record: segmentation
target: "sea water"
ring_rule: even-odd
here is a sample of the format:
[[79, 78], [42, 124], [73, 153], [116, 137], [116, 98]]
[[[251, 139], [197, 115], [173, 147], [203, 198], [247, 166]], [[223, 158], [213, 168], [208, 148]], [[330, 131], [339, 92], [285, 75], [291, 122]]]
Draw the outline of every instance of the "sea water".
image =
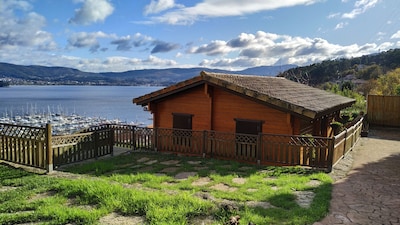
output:
[[75, 114], [87, 117], [99, 117], [112, 120], [119, 120], [122, 122], [148, 125], [152, 124], [151, 115], [148, 111], [144, 111], [142, 107], [137, 105], [132, 102], [133, 98], [161, 89], [163, 87], [143, 86], [62, 86], [58, 85], [50, 86], [40, 86], [23, 85], [19, 86], [12, 86], [0, 88], [0, 117], [11, 117], [38, 114], [46, 114], [50, 113], [54, 114], [69, 115]]

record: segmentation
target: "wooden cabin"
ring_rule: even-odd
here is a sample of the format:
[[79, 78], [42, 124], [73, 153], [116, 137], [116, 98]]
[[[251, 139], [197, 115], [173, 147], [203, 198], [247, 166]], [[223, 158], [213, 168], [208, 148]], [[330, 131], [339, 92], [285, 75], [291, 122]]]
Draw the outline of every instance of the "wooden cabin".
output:
[[248, 134], [268, 133], [273, 134], [297, 135], [308, 134], [315, 136], [332, 137], [333, 133], [330, 125], [334, 118], [338, 117], [341, 110], [352, 105], [355, 100], [278, 77], [211, 73], [202, 71], [200, 75], [154, 92], [133, 99], [134, 103], [146, 107], [153, 115], [153, 128], [171, 128], [197, 130], [207, 130]]

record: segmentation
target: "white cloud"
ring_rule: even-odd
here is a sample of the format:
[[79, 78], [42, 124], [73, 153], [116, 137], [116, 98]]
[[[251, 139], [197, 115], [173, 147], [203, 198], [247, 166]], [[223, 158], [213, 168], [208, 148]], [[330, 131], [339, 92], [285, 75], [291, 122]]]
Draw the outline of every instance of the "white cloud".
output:
[[398, 31], [391, 36], [390, 38], [393, 39], [399, 39], [400, 37], [400, 30]]
[[114, 9], [114, 8], [108, 0], [85, 0], [82, 7], [78, 9], [75, 10], [75, 14], [73, 18], [69, 19], [71, 23], [86, 25], [93, 23], [105, 21], [104, 20], [113, 13]]
[[197, 47], [193, 47], [187, 50], [189, 51], [186, 52], [191, 53], [196, 53], [194, 54], [202, 53], [206, 55], [212, 56], [219, 55], [227, 53], [231, 51], [231, 49], [227, 44], [225, 41], [215, 40], [217, 41], [213, 41], [209, 44], [204, 45]]
[[150, 4], [145, 7], [145, 8], [144, 15], [153, 14], [159, 13], [166, 10], [177, 7], [182, 7], [182, 5], [175, 4], [174, 0], [151, 0]]
[[234, 16], [238, 16], [270, 10], [274, 10], [280, 8], [289, 7], [299, 5], [308, 5], [313, 4], [321, 0], [282, 0], [278, 1], [274, 0], [261, 0], [247, 1], [244, 4], [242, 0], [204, 0], [192, 7], [182, 7], [174, 11], [168, 12], [158, 17], [152, 17], [153, 21], [157, 22], [180, 25], [184, 25], [191, 24], [200, 19], [207, 18], [217, 17]]
[[378, 4], [380, 0], [359, 0], [354, 3], [354, 8], [351, 12], [347, 13], [342, 14], [342, 18], [353, 19], [359, 15], [364, 13], [368, 10], [376, 6], [376, 4]]
[[6, 1], [0, 1], [0, 49], [11, 49], [19, 47], [24, 47], [32, 49], [45, 50], [52, 50], [56, 48], [56, 45], [51, 34], [43, 30], [46, 25], [46, 19], [41, 15], [30, 11], [32, 7], [29, 2], [21, 1]]
[[109, 35], [104, 33], [100, 31], [96, 32], [92, 32], [92, 33], [83, 32], [73, 33], [68, 39], [68, 48], [84, 48], [88, 47], [89, 48], [91, 52], [97, 52], [100, 48], [100, 44], [98, 40], [98, 38], [107, 38], [114, 37], [114, 35]]
[[[329, 59], [356, 57], [390, 49], [394, 45], [387, 45], [365, 44], [360, 46], [356, 44], [345, 46], [330, 43], [326, 40], [321, 38], [314, 38], [294, 37], [286, 35], [281, 35], [260, 31], [255, 34], [251, 34], [241, 33], [238, 37], [228, 41], [212, 41], [208, 44], [202, 45], [198, 47], [194, 46], [189, 49], [186, 53], [191, 54], [203, 54], [207, 56], [214, 56], [214, 59], [204, 59], [198, 64], [202, 66], [219, 67], [226, 67], [231, 68], [270, 65], [278, 62], [281, 64], [290, 63], [288, 64], [305, 65], [310, 64]], [[215, 56], [222, 56], [216, 59]], [[228, 55], [233, 56], [231, 59]]]
[[336, 30], [341, 29], [342, 29], [349, 24], [347, 23], [349, 22], [341, 22], [337, 24], [334, 29]]

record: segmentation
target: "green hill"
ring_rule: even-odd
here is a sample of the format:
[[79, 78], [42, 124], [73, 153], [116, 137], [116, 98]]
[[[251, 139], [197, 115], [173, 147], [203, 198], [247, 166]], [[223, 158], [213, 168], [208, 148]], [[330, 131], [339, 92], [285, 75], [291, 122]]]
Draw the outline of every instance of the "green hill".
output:
[[378, 76], [400, 67], [400, 49], [395, 49], [377, 54], [367, 55], [360, 57], [348, 59], [344, 59], [328, 60], [307, 66], [293, 68], [280, 73], [278, 76], [284, 77], [288, 79], [314, 86], [320, 85], [326, 82], [333, 82], [342, 79], [348, 75], [353, 75], [358, 79], [367, 80], [372, 79], [376, 79]]

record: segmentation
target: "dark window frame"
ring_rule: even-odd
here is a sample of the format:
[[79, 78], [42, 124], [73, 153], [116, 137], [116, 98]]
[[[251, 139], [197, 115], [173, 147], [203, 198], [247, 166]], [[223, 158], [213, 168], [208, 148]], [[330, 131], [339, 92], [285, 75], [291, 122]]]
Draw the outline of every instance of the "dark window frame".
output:
[[[193, 114], [181, 113], [172, 113], [173, 119], [173, 128], [176, 129], [185, 129], [192, 130]], [[186, 126], [185, 124], [186, 123], [181, 121], [186, 120], [187, 118], [187, 122]], [[179, 118], [178, 122], [176, 119], [178, 119]]]
[[[262, 133], [262, 128], [265, 121], [261, 120], [242, 119], [236, 118], [234, 119], [236, 123], [235, 126], [235, 133], [248, 134], [255, 135], [259, 135], [257, 134]], [[256, 125], [257, 129], [256, 127], [257, 131], [256, 132], [252, 132], [245, 128], [242, 126], [243, 127], [238, 127], [238, 124], [246, 125], [247, 128], [251, 126], [252, 125]]]

